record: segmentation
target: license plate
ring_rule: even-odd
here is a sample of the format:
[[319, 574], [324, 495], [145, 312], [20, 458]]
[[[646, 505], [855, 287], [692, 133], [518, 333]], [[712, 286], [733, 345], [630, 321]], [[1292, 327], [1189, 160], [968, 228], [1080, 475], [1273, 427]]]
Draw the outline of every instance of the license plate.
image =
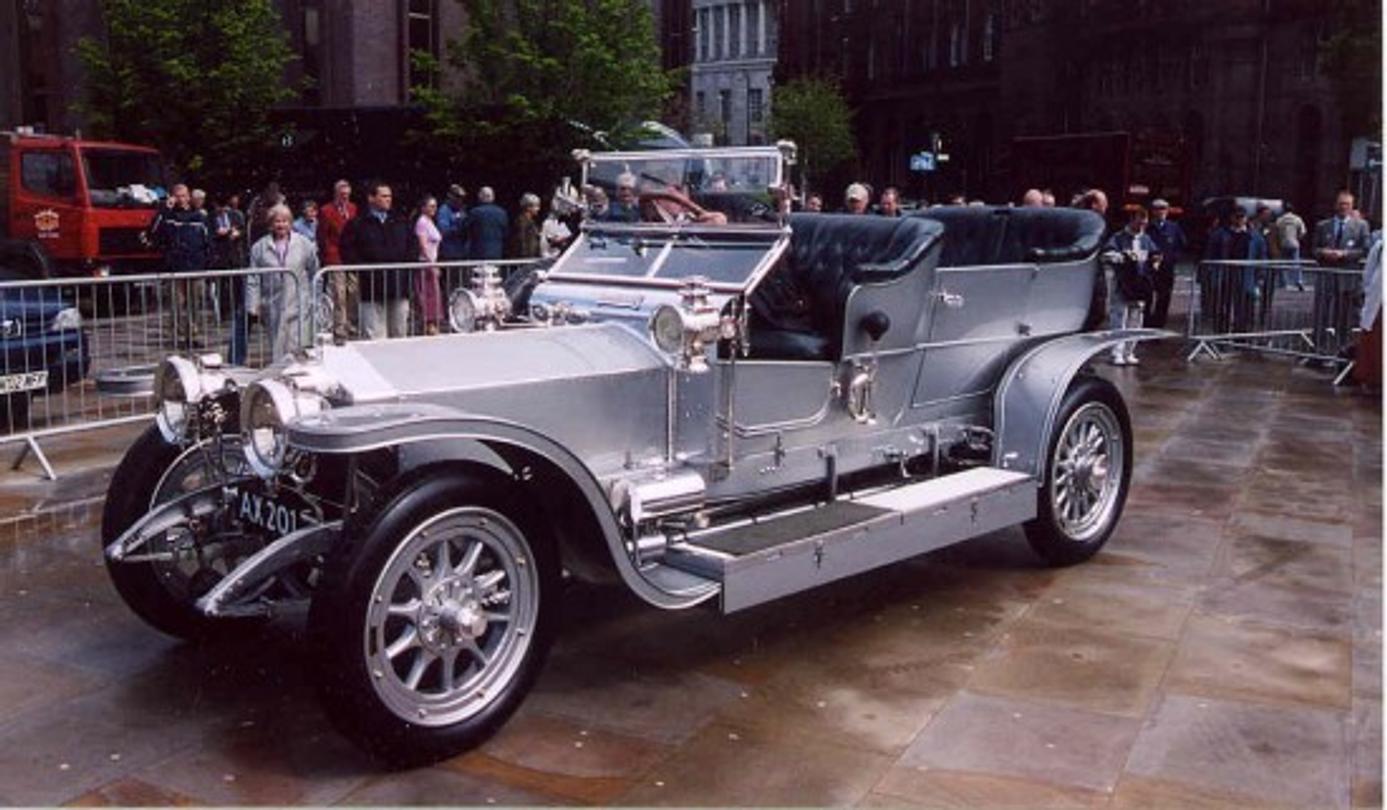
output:
[[0, 376], [0, 394], [6, 394], [45, 389], [48, 383], [48, 371], [39, 371], [11, 374]]
[[277, 537], [286, 535], [319, 522], [315, 513], [309, 509], [297, 504], [284, 502], [262, 493], [248, 490], [241, 490], [236, 497], [236, 518], [244, 526], [249, 526]]

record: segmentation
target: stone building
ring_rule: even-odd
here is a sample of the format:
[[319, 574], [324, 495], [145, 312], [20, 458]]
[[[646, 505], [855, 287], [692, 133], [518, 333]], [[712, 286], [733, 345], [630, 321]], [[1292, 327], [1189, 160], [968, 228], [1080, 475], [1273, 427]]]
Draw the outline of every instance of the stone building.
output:
[[[1061, 3], [1042, 0], [780, 0], [781, 38], [779, 74], [786, 78], [805, 74], [839, 76], [854, 108], [866, 177], [878, 184], [895, 183], [934, 197], [956, 192], [996, 201], [1008, 199], [1025, 180], [1010, 173], [1009, 149], [1016, 136], [1125, 130], [1182, 136], [1194, 168], [1192, 198], [1233, 193], [1287, 198], [1311, 213], [1326, 210], [1335, 189], [1349, 183], [1348, 152], [1354, 133], [1345, 130], [1320, 56], [1320, 44], [1333, 34], [1324, 2], [1305, 0], [1075, 0]], [[909, 173], [909, 155], [927, 147], [932, 132], [941, 134], [951, 161], [929, 178]], [[1380, 25], [1374, 16], [1361, 24]]]
[[768, 139], [768, 120], [773, 82], [772, 78], [779, 49], [775, 3], [770, 0], [693, 0], [692, 6], [694, 39], [690, 72], [690, 130], [694, 133], [711, 133], [718, 144], [742, 145], [765, 143]]

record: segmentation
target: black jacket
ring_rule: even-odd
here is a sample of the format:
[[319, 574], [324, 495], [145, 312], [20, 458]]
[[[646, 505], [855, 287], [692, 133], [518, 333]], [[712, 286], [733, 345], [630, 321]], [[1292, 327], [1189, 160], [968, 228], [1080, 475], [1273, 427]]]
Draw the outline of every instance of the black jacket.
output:
[[[340, 249], [343, 262], [349, 265], [415, 263], [418, 251], [410, 222], [392, 213], [382, 222], [366, 207], [344, 228], [340, 243]], [[365, 272], [360, 276], [360, 299], [371, 302], [408, 297], [409, 279], [407, 270]]]
[[206, 213], [199, 210], [164, 207], [159, 210], [149, 228], [155, 244], [162, 251], [166, 270], [174, 273], [203, 271], [208, 267], [211, 247], [211, 237]]

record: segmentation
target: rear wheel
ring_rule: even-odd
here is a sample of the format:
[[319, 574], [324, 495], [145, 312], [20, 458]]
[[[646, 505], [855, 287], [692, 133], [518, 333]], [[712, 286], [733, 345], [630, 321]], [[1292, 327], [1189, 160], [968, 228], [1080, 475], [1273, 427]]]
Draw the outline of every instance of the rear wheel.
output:
[[357, 543], [343, 544], [329, 560], [308, 616], [319, 688], [325, 710], [344, 734], [373, 755], [396, 764], [420, 764], [450, 756], [484, 741], [510, 716], [536, 679], [551, 640], [558, 586], [558, 566], [546, 527], [526, 518], [530, 513], [506, 495], [506, 478], [449, 472], [425, 478], [403, 490], [385, 506]]
[[1108, 381], [1087, 375], [1073, 382], [1059, 409], [1045, 462], [1045, 479], [1039, 493], [1037, 517], [1024, 526], [1031, 548], [1053, 565], [1069, 565], [1089, 559], [1107, 542], [1121, 515], [1130, 484], [1132, 465], [1132, 439], [1129, 415], [1119, 392]]

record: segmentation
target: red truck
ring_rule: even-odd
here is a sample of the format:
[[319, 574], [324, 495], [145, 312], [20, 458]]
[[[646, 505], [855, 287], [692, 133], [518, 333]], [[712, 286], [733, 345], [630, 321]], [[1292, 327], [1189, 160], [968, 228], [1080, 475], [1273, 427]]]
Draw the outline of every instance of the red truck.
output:
[[84, 276], [153, 271], [159, 268], [159, 255], [141, 239], [166, 188], [165, 166], [158, 150], [140, 146], [24, 132], [0, 132], [0, 265], [29, 278]]
[[1091, 188], [1101, 189], [1109, 195], [1109, 217], [1115, 221], [1124, 221], [1123, 211], [1137, 205], [1149, 206], [1153, 199], [1162, 198], [1169, 202], [1174, 216], [1191, 209], [1192, 165], [1186, 143], [1182, 137], [1152, 133], [1102, 132], [1015, 137], [1011, 144], [1010, 173], [1017, 197], [1027, 188], [1051, 188], [1062, 206], [1067, 204], [1072, 194]]

